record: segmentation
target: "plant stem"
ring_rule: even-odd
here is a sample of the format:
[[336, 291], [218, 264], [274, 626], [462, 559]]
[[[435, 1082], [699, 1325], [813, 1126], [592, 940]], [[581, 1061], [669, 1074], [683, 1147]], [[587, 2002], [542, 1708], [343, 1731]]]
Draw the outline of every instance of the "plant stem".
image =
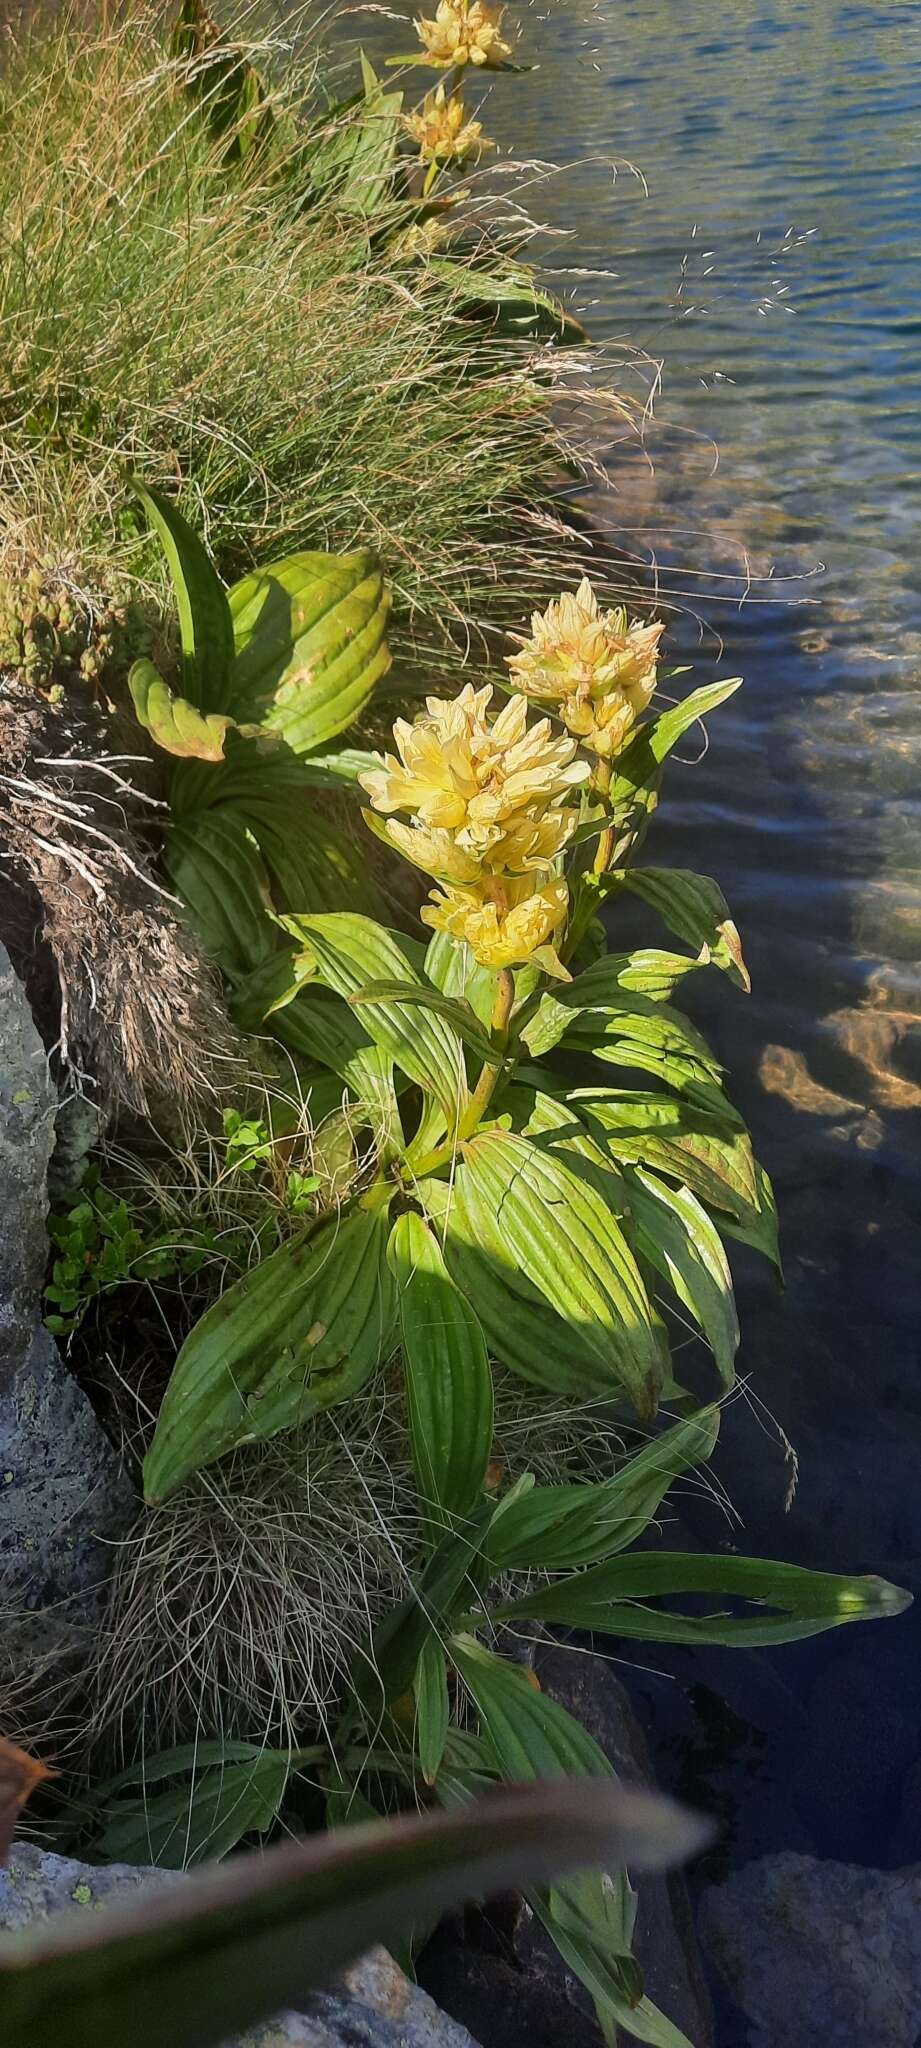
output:
[[[470, 1137], [480, 1123], [492, 1097], [504, 1063], [502, 1057], [496, 1062], [485, 1062], [467, 1109], [458, 1126], [458, 1140], [464, 1140]], [[502, 968], [498, 972], [492, 1019], [492, 1031], [504, 1033], [507, 1028], [515, 995], [514, 978], [510, 968]]]
[[[443, 1144], [419, 1161], [412, 1162], [414, 1177], [421, 1179], [435, 1172], [450, 1161], [458, 1144], [468, 1140], [480, 1123], [490, 1102], [504, 1065], [504, 1051], [497, 1061], [484, 1062], [474, 1091], [453, 1135]], [[515, 994], [514, 976], [509, 968], [499, 969], [492, 1018], [492, 1031], [504, 1033], [507, 1029]]]
[[[593, 873], [597, 875], [604, 874], [610, 865], [614, 841], [614, 826], [607, 826], [600, 835], [593, 863]], [[611, 774], [610, 762], [599, 760], [593, 780], [595, 791], [603, 798], [607, 797], [610, 788]]]

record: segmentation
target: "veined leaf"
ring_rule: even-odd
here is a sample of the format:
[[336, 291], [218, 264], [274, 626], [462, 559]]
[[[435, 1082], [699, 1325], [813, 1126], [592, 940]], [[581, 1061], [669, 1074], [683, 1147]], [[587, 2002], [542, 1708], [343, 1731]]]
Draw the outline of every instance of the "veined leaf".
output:
[[0, 2020], [5, 2048], [48, 2048], [66, 2015], [69, 2048], [163, 2048], [212, 2048], [277, 2012], [300, 2003], [308, 1992], [377, 1941], [390, 1944], [423, 1913], [442, 1911], [463, 1900], [549, 1879], [588, 1862], [629, 1861], [634, 1867], [662, 1868], [698, 1847], [707, 1834], [701, 1823], [659, 1797], [633, 1788], [594, 1783], [591, 1787], [548, 1785], [502, 1789], [456, 1811], [334, 1832], [190, 1875], [186, 1883], [129, 1906], [63, 1915], [26, 1934], [7, 1936], [0, 1959]]
[[449, 1704], [446, 1654], [441, 1644], [432, 1633], [424, 1644], [420, 1655], [413, 1686], [416, 1709], [415, 1741], [424, 1782], [430, 1786], [434, 1785], [442, 1765], [449, 1728]]
[[[831, 1575], [777, 1562], [719, 1554], [668, 1553], [652, 1551], [618, 1557], [500, 1607], [497, 1617], [512, 1620], [525, 1615], [633, 1639], [753, 1647], [801, 1639], [850, 1622], [883, 1618], [900, 1613], [911, 1604], [911, 1595], [879, 1578]], [[739, 1616], [724, 1607], [700, 1617], [641, 1605], [646, 1598], [714, 1592], [724, 1600], [737, 1595], [755, 1606]]]
[[494, 1243], [496, 1225], [507, 1248], [507, 1266], [518, 1266], [550, 1306], [575, 1328], [602, 1365], [607, 1364], [642, 1416], [654, 1415], [665, 1375], [661, 1341], [638, 1269], [614, 1214], [598, 1191], [566, 1161], [513, 1133], [495, 1129], [476, 1135], [466, 1146], [458, 1176], [466, 1211], [482, 1244]]
[[360, 907], [370, 915], [381, 902], [358, 845], [320, 813], [306, 808], [305, 803], [283, 799], [277, 793], [265, 799], [253, 798], [234, 807], [256, 842], [271, 876], [276, 903], [279, 911], [299, 916]]
[[742, 677], [737, 677], [697, 689], [678, 704], [660, 713], [640, 727], [630, 745], [617, 757], [610, 797], [614, 803], [620, 802], [649, 781], [690, 726], [724, 702], [741, 687]]
[[699, 950], [705, 949], [710, 960], [729, 974], [747, 993], [752, 985], [743, 958], [739, 935], [720, 887], [711, 878], [676, 869], [647, 869], [625, 868], [609, 871], [602, 880], [605, 892], [623, 888], [639, 896], [656, 910], [671, 930]]
[[589, 1010], [577, 1016], [566, 1035], [567, 1049], [590, 1053], [604, 1064], [650, 1072], [675, 1089], [686, 1090], [690, 1084], [718, 1085], [722, 1069], [698, 1033], [680, 1014], [662, 1001], [642, 1007], [643, 998], [637, 995], [624, 997], [624, 1007]]
[[746, 1214], [744, 1218], [720, 1215], [717, 1220], [721, 1234], [748, 1245], [770, 1260], [781, 1283], [783, 1282], [783, 1269], [780, 1249], [776, 1206], [770, 1178], [760, 1164], [755, 1161], [755, 1175], [757, 1186], [757, 1209]]
[[175, 694], [149, 659], [134, 662], [128, 677], [129, 689], [140, 724], [163, 750], [176, 757], [213, 762], [223, 761], [226, 735], [233, 722], [226, 714], [201, 712], [187, 700]]
[[686, 1100], [634, 1091], [578, 1089], [569, 1092], [566, 1098], [575, 1112], [590, 1119], [593, 1128], [603, 1130], [605, 1143], [617, 1162], [645, 1164], [676, 1178], [707, 1205], [725, 1211], [742, 1223], [760, 1208], [757, 1171], [748, 1134]]
[[521, 1038], [534, 1058], [541, 1058], [578, 1026], [582, 1036], [591, 1033], [600, 1037], [606, 1030], [638, 1033], [640, 1020], [649, 1019], [651, 1033], [665, 1022], [674, 1028], [661, 1034], [663, 1043], [673, 1043], [687, 1055], [693, 1053], [707, 1078], [721, 1071], [699, 1032], [680, 1014], [661, 1000], [644, 995], [626, 978], [635, 956], [607, 955], [587, 967], [568, 985], [544, 992], [538, 1008], [521, 1033]]
[[424, 986], [409, 986], [404, 982], [375, 981], [368, 984], [349, 999], [352, 1005], [359, 1008], [369, 1002], [386, 1002], [424, 1009], [445, 1019], [476, 1055], [483, 1061], [495, 1061], [497, 1051], [469, 1003], [461, 999], [446, 995], [436, 988]]
[[529, 266], [509, 263], [501, 270], [485, 268], [468, 260], [457, 260], [446, 256], [430, 255], [427, 259], [427, 270], [451, 291], [457, 300], [479, 313], [491, 313], [516, 331], [525, 332], [535, 337], [560, 340], [570, 346], [586, 342], [586, 330], [555, 295], [540, 286], [536, 273]]
[[389, 1253], [398, 1288], [410, 1434], [422, 1515], [427, 1521], [436, 1509], [449, 1519], [463, 1518], [481, 1498], [492, 1444], [493, 1422], [493, 1389], [485, 1339], [473, 1308], [451, 1279], [434, 1235], [420, 1216], [407, 1211], [394, 1224]]
[[370, 1717], [378, 1719], [382, 1708], [405, 1695], [413, 1685], [421, 1653], [431, 1633], [444, 1634], [471, 1600], [481, 1595], [482, 1542], [495, 1508], [491, 1502], [483, 1502], [472, 1511], [463, 1527], [448, 1533], [436, 1547], [407, 1599], [388, 1610], [374, 1632], [370, 1649], [360, 1655], [352, 1669], [351, 1682], [355, 1697]]
[[446, 1183], [425, 1181], [416, 1189], [442, 1235], [448, 1269], [467, 1299], [474, 1304], [492, 1358], [531, 1384], [579, 1401], [616, 1396], [620, 1385], [613, 1384], [610, 1360], [602, 1362], [583, 1332], [554, 1312], [541, 1294], [510, 1259], [509, 1250], [495, 1221], [492, 1231], [486, 1206], [479, 1209], [477, 1229], [470, 1220], [463, 1198], [463, 1183], [450, 1188]]
[[272, 1033], [291, 1050], [325, 1066], [342, 1080], [357, 1103], [365, 1107], [379, 1146], [386, 1152], [399, 1147], [403, 1139], [391, 1060], [373, 1041], [350, 1006], [325, 988], [310, 987], [299, 991], [283, 1008], [273, 1013]]
[[205, 812], [201, 816], [173, 824], [166, 838], [163, 855], [164, 866], [186, 909], [189, 921], [206, 950], [232, 980], [241, 978], [268, 962], [278, 945], [279, 933], [272, 920], [272, 904], [266, 875], [258, 850], [240, 820], [225, 812]]
[[236, 646], [230, 709], [236, 718], [281, 736], [295, 755], [313, 754], [357, 718], [391, 660], [384, 640], [389, 602], [376, 556], [366, 552], [340, 556], [312, 553], [296, 554], [250, 575], [228, 592]]
[[301, 989], [316, 977], [316, 966], [311, 957], [289, 945], [280, 949], [238, 983], [233, 992], [229, 1006], [233, 1021], [245, 1032], [258, 1034], [264, 1021], [291, 1002]]
[[668, 1428], [628, 1459], [610, 1479], [595, 1483], [535, 1486], [494, 1516], [487, 1538], [488, 1557], [497, 1570], [562, 1570], [582, 1567], [601, 1561], [631, 1546], [647, 1527], [675, 1480], [684, 1472], [710, 1459], [719, 1428], [719, 1410], [712, 1406]]
[[[594, 1781], [613, 1778], [612, 1766], [596, 1742], [561, 1706], [532, 1687], [526, 1674], [507, 1660], [491, 1654], [472, 1637], [454, 1637], [450, 1652], [476, 1703], [481, 1723], [481, 1739], [493, 1754], [503, 1777], [516, 1780], [590, 1777]], [[599, 1873], [586, 1873], [548, 1892], [529, 1894], [563, 1956], [593, 1994], [604, 2017], [614, 2017], [631, 2031], [634, 2012], [642, 2028], [647, 2012], [667, 2029], [669, 2024], [642, 1996], [642, 1976], [630, 1953], [624, 1901], [625, 1879], [622, 1869], [607, 1883]], [[661, 2040], [665, 2048], [690, 2048], [684, 2037], [674, 2030], [660, 2035], [640, 2033], [640, 2039]]]
[[636, 1234], [636, 1247], [645, 1261], [664, 1276], [704, 1333], [725, 1386], [731, 1387], [735, 1380], [735, 1357], [739, 1341], [739, 1328], [731, 1275], [719, 1235], [705, 1210], [687, 1187], [672, 1188], [643, 1166], [629, 1170], [630, 1207]]
[[445, 994], [468, 1003], [487, 1030], [491, 1027], [496, 991], [496, 972], [477, 963], [468, 947], [444, 932], [434, 932], [430, 940], [425, 957], [425, 971], [430, 980]]
[[162, 1406], [154, 1439], [145, 1461], [145, 1494], [149, 1501], [165, 1498], [188, 1476], [242, 1442], [269, 1438], [354, 1393], [377, 1367], [392, 1342], [396, 1320], [396, 1291], [385, 1254], [389, 1227], [386, 1206], [367, 1197], [348, 1212], [313, 1225], [253, 1268], [206, 1312], [181, 1348]]
[[[454, 1127], [466, 1100], [466, 1081], [462, 1045], [459, 1036], [443, 1018], [430, 1013], [409, 1012], [403, 1002], [375, 1000], [361, 1004], [360, 1021], [377, 1046], [414, 1082], [438, 1101], [450, 1129]], [[296, 939], [305, 940], [317, 959], [322, 979], [348, 1002], [373, 981], [397, 982], [410, 987], [424, 987], [403, 941], [368, 918], [351, 913], [283, 920]]]
[[177, 604], [182, 660], [183, 693], [190, 703], [206, 713], [230, 711], [231, 670], [234, 656], [233, 628], [227, 593], [199, 537], [171, 501], [156, 490], [134, 478], [132, 488], [142, 503], [164, 549]]
[[248, 1833], [265, 1833], [274, 1822], [291, 1770], [290, 1752], [266, 1750], [252, 1759], [201, 1771], [191, 1783], [143, 1800], [124, 1802], [113, 1808], [103, 1831], [94, 1844], [95, 1853], [105, 1860], [180, 1870], [225, 1857]]

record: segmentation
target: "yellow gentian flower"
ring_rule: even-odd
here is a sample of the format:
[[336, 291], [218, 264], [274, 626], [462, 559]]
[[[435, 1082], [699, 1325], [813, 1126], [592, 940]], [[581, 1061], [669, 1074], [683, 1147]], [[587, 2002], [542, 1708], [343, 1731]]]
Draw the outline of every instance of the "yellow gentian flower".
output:
[[478, 159], [484, 150], [494, 148], [495, 144], [484, 135], [480, 122], [468, 116], [462, 96], [458, 93], [446, 96], [444, 84], [440, 84], [435, 91], [427, 94], [421, 111], [402, 116], [402, 127], [418, 145], [422, 163], [465, 163], [472, 159]]
[[533, 962], [560, 978], [569, 979], [556, 951], [555, 942], [565, 925], [569, 900], [568, 884], [563, 878], [549, 878], [536, 890], [532, 877], [487, 877], [475, 888], [448, 888], [435, 895], [421, 910], [422, 922], [467, 944], [477, 962], [492, 969], [510, 968]]
[[567, 593], [550, 605], [544, 614], [533, 614], [531, 636], [522, 640], [518, 651], [507, 658], [514, 686], [528, 697], [554, 705], [567, 728], [595, 753], [608, 757], [619, 750], [637, 717], [647, 708], [656, 688], [659, 641], [665, 629], [663, 621], [645, 625], [629, 618], [623, 607], [603, 612], [589, 580], [585, 577], [576, 593]]
[[501, 28], [505, 7], [487, 4], [487, 0], [439, 0], [434, 19], [419, 18], [415, 24], [417, 34], [424, 47], [427, 61], [442, 69], [471, 63], [478, 67], [497, 68], [512, 56], [512, 46], [502, 38]]
[[412, 724], [398, 719], [393, 728], [399, 756], [385, 755], [382, 766], [360, 777], [375, 809], [386, 814], [404, 812], [431, 830], [451, 832], [464, 850], [495, 867], [495, 849], [512, 824], [539, 821], [589, 776], [589, 764], [576, 760], [576, 740], [554, 731], [548, 718], [528, 727], [526, 699], [512, 696], [492, 720], [488, 714], [493, 692], [489, 687], [476, 691], [468, 684], [456, 699], [427, 698], [425, 712]]

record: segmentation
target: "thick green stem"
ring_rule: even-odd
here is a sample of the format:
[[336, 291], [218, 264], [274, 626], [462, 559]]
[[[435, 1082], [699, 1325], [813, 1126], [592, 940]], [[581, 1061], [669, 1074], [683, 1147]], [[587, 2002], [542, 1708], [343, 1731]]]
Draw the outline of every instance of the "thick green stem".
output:
[[[472, 1095], [454, 1133], [448, 1141], [422, 1159], [410, 1162], [414, 1177], [421, 1179], [437, 1171], [451, 1160], [458, 1145], [471, 1137], [485, 1114], [504, 1066], [504, 1056], [497, 1060], [485, 1062]], [[515, 994], [514, 976], [510, 969], [505, 968], [498, 971], [492, 1019], [493, 1032], [506, 1033]]]
[[[503, 1067], [503, 1059], [483, 1065], [474, 1093], [458, 1127], [458, 1140], [465, 1140], [471, 1136], [481, 1121], [490, 1102]], [[492, 1019], [492, 1031], [504, 1033], [507, 1029], [515, 994], [514, 978], [510, 968], [499, 969]]]

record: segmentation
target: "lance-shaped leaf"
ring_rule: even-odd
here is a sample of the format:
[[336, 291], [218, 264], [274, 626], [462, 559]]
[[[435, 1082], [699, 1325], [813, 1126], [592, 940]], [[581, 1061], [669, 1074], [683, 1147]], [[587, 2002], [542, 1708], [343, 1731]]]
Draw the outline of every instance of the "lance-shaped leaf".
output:
[[[507, 1660], [493, 1655], [472, 1637], [454, 1637], [450, 1647], [453, 1658], [477, 1705], [483, 1744], [506, 1779], [590, 1778], [596, 1791], [613, 1778], [612, 1766], [598, 1744], [560, 1705], [530, 1685], [527, 1674]], [[606, 1879], [597, 1872], [587, 1872], [548, 1891], [529, 1891], [530, 1900], [568, 1963], [592, 1992], [603, 2020], [617, 2022], [647, 2041], [662, 2043], [662, 2048], [690, 2048], [690, 2043], [644, 1998], [642, 1974], [628, 1950], [631, 1926], [630, 1895], [622, 1868]], [[644, 2031], [661, 2023], [663, 2033]]]
[[[878, 1577], [848, 1577], [817, 1572], [783, 1563], [724, 1554], [675, 1554], [652, 1551], [619, 1557], [545, 1587], [499, 1608], [498, 1615], [505, 1620], [529, 1615], [549, 1622], [599, 1630], [614, 1636], [685, 1644], [704, 1643], [736, 1647], [755, 1647], [801, 1639], [852, 1622], [885, 1618], [903, 1612], [911, 1603], [911, 1595]], [[753, 1604], [738, 1614], [724, 1606], [700, 1616], [642, 1605], [649, 1598], [716, 1593], [723, 1603], [735, 1597]]]
[[650, 818], [656, 808], [664, 760], [689, 727], [727, 699], [741, 686], [741, 677], [711, 685], [691, 693], [686, 699], [642, 725], [629, 745], [617, 759], [608, 800], [618, 821], [612, 857], [615, 864], [624, 863], [642, 841]]
[[710, 878], [679, 869], [627, 868], [608, 871], [602, 881], [607, 894], [617, 889], [626, 889], [654, 907], [672, 932], [705, 953], [713, 963], [728, 973], [746, 992], [750, 991], [750, 978], [744, 962], [739, 934], [719, 885]]
[[458, 1176], [468, 1216], [487, 1248], [497, 1228], [507, 1249], [506, 1265], [519, 1267], [553, 1310], [578, 1331], [584, 1343], [621, 1384], [641, 1416], [654, 1415], [665, 1376], [661, 1337], [638, 1269], [617, 1220], [598, 1188], [578, 1173], [576, 1165], [516, 1134], [495, 1129], [477, 1135], [466, 1147]]
[[234, 656], [234, 633], [227, 593], [201, 540], [170, 499], [135, 479], [132, 487], [143, 504], [166, 555], [178, 611], [184, 698], [205, 713], [230, 711], [231, 673]]
[[446, 1020], [481, 1061], [496, 1061], [496, 1049], [468, 1001], [443, 994], [439, 989], [427, 986], [409, 986], [404, 982], [377, 981], [368, 984], [350, 999], [354, 1007], [360, 1007], [370, 1002], [390, 1002], [417, 1009], [423, 1009]]
[[368, 915], [383, 907], [357, 843], [314, 809], [308, 809], [302, 798], [291, 802], [276, 792], [265, 798], [255, 797], [233, 806], [233, 814], [240, 817], [258, 846], [271, 878], [274, 900], [280, 913], [315, 914], [360, 906]]
[[578, 1401], [610, 1397], [620, 1391], [609, 1360], [602, 1361], [582, 1332], [553, 1311], [545, 1299], [511, 1259], [508, 1246], [484, 1205], [478, 1208], [476, 1226], [467, 1213], [463, 1176], [451, 1189], [443, 1182], [424, 1181], [416, 1191], [439, 1226], [449, 1271], [466, 1297], [475, 1305], [491, 1357], [530, 1384]]
[[703, 1331], [724, 1384], [731, 1388], [735, 1379], [735, 1357], [739, 1341], [739, 1328], [731, 1275], [719, 1234], [706, 1211], [687, 1187], [671, 1187], [647, 1169], [638, 1166], [629, 1171], [629, 1196], [637, 1249], [644, 1260], [667, 1279], [675, 1293]]
[[497, 1570], [541, 1569], [555, 1571], [585, 1567], [618, 1553], [633, 1544], [649, 1524], [675, 1480], [686, 1471], [710, 1459], [719, 1428], [719, 1410], [713, 1406], [665, 1430], [623, 1464], [611, 1478], [597, 1483], [537, 1486], [499, 1507], [489, 1528], [486, 1553]]
[[237, 719], [279, 735], [296, 755], [307, 754], [322, 747], [357, 718], [390, 662], [385, 637], [389, 602], [376, 556], [366, 552], [340, 556], [312, 553], [296, 554], [250, 575], [228, 592], [236, 645], [230, 708]]
[[563, 341], [569, 346], [583, 344], [587, 338], [585, 329], [556, 296], [541, 286], [534, 271], [527, 265], [510, 263], [500, 270], [439, 255], [427, 256], [427, 271], [446, 287], [457, 301], [478, 315], [492, 317], [499, 327], [538, 338]]
[[434, 985], [447, 995], [468, 1003], [483, 1026], [490, 1029], [496, 994], [496, 971], [478, 964], [465, 943], [460, 943], [446, 932], [435, 932], [430, 939], [425, 956], [425, 972]]
[[686, 1185], [705, 1204], [727, 1212], [741, 1222], [755, 1218], [761, 1208], [756, 1164], [748, 1134], [686, 1100], [634, 1091], [581, 1089], [570, 1091], [566, 1098], [574, 1111], [587, 1118], [617, 1162], [646, 1164]]
[[[410, 1011], [403, 1002], [377, 999], [362, 1003], [358, 1016], [371, 1039], [411, 1080], [436, 1099], [452, 1129], [467, 1097], [462, 1043], [456, 1031], [442, 1017], [426, 1011]], [[407, 943], [370, 919], [349, 912], [336, 915], [283, 920], [294, 936], [306, 942], [316, 958], [322, 978], [347, 1002], [375, 981], [399, 982], [405, 987], [425, 987], [407, 949]]]
[[481, 1497], [493, 1440], [493, 1388], [485, 1339], [473, 1307], [451, 1279], [435, 1236], [420, 1215], [407, 1211], [394, 1225], [389, 1254], [398, 1285], [410, 1438], [423, 1517], [428, 1520], [436, 1509], [449, 1519], [464, 1517]]
[[763, 1167], [755, 1162], [755, 1175], [757, 1186], [757, 1210], [747, 1212], [742, 1219], [735, 1215], [717, 1216], [718, 1225], [723, 1235], [748, 1245], [770, 1260], [782, 1285], [783, 1269], [780, 1248], [776, 1204], [770, 1179]]
[[163, 2048], [211, 2048], [293, 2004], [375, 1942], [393, 1942], [420, 1914], [557, 1875], [588, 1863], [628, 1861], [636, 1868], [661, 1868], [680, 1860], [705, 1838], [704, 1825], [657, 1795], [613, 1784], [529, 1786], [492, 1793], [458, 1811], [343, 1830], [190, 1875], [187, 1881], [140, 1903], [90, 1914], [67, 1914], [32, 1933], [7, 1937], [0, 1958], [0, 2026], [5, 2048], [44, 2048], [61, 2032], [61, 2014], [67, 2014], [67, 2048]]
[[223, 1763], [219, 1768], [202, 1769], [189, 1784], [141, 1800], [116, 1804], [100, 1836], [94, 1840], [94, 1853], [103, 1860], [184, 1870], [204, 1861], [214, 1862], [229, 1854], [248, 1833], [266, 1833], [275, 1820], [291, 1771], [291, 1752], [266, 1750], [251, 1759]]
[[448, 1734], [450, 1710], [447, 1676], [447, 1658], [443, 1647], [434, 1634], [427, 1638], [420, 1655], [413, 1687], [416, 1712], [415, 1742], [424, 1781], [429, 1786], [434, 1785], [442, 1765]]
[[373, 1721], [378, 1719], [383, 1708], [406, 1694], [413, 1685], [422, 1651], [432, 1632], [441, 1635], [454, 1624], [472, 1600], [481, 1597], [484, 1579], [482, 1556], [483, 1539], [494, 1511], [492, 1502], [483, 1502], [470, 1513], [464, 1526], [447, 1534], [435, 1548], [407, 1598], [387, 1611], [374, 1631], [370, 1646], [359, 1654], [350, 1676], [354, 1697]]
[[674, 1043], [686, 1056], [693, 1053], [707, 1079], [721, 1072], [701, 1034], [680, 1014], [662, 1000], [661, 982], [654, 996], [642, 993], [630, 971], [635, 956], [607, 955], [595, 961], [566, 986], [544, 992], [537, 1009], [520, 1034], [523, 1042], [534, 1058], [542, 1058], [569, 1034], [587, 1036], [602, 1037], [606, 1030], [636, 1034], [642, 1019], [648, 1019], [654, 1035], [657, 1018], [662, 1044]]
[[327, 989], [310, 987], [301, 991], [272, 1016], [272, 1031], [289, 1049], [318, 1062], [340, 1077], [357, 1103], [365, 1108], [379, 1144], [386, 1151], [392, 1144], [398, 1148], [402, 1138], [399, 1109], [395, 1091], [392, 1062], [364, 1029], [357, 1012]]
[[164, 1499], [189, 1475], [242, 1442], [269, 1438], [356, 1392], [391, 1346], [396, 1318], [396, 1291], [386, 1257], [388, 1217], [377, 1190], [346, 1214], [329, 1217], [288, 1242], [244, 1276], [205, 1313], [182, 1347], [164, 1398], [154, 1439], [144, 1464], [146, 1499]]
[[268, 879], [258, 851], [243, 822], [228, 812], [209, 812], [173, 825], [166, 838], [163, 856], [166, 872], [184, 903], [189, 922], [205, 948], [231, 979], [239, 979], [268, 962], [278, 945], [279, 934], [272, 920], [272, 905]]
[[226, 714], [202, 712], [186, 699], [175, 694], [150, 660], [144, 659], [135, 663], [129, 673], [128, 684], [139, 722], [163, 750], [176, 757], [216, 763], [223, 760], [226, 735], [233, 722]]
[[624, 996], [623, 1004], [588, 1010], [576, 1016], [564, 1039], [570, 1050], [588, 1052], [604, 1064], [653, 1073], [669, 1086], [683, 1091], [695, 1084], [718, 1085], [722, 1070], [699, 1033], [676, 1011], [663, 1002], [645, 1004], [641, 995]]

